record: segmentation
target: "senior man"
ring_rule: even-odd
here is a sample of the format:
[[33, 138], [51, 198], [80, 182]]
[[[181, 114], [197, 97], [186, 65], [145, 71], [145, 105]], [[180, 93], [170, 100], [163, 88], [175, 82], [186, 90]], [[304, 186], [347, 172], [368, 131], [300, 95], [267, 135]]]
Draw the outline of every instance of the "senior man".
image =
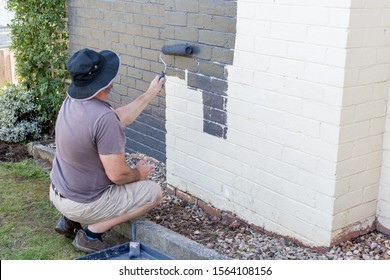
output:
[[119, 56], [113, 52], [106, 50], [99, 52], [85, 48], [72, 55], [67, 64], [67, 68], [71, 76], [72, 81], [67, 91], [67, 95], [59, 112], [55, 128], [56, 153], [51, 173], [50, 199], [54, 205], [62, 214], [55, 230], [59, 233], [74, 239], [72, 243], [76, 248], [88, 253], [102, 250], [107, 248], [102, 236], [107, 231], [115, 226], [145, 214], [160, 203], [162, 196], [161, 188], [157, 183], [147, 180], [148, 176], [154, 171], [154, 165], [148, 163], [147, 159], [141, 160], [134, 168], [130, 168], [125, 161], [125, 137], [124, 128], [135, 120], [153, 98], [161, 91], [164, 84], [164, 79], [156, 76], [147, 90], [132, 102], [114, 110], [106, 100], [113, 85], [113, 80], [117, 76], [120, 64]]

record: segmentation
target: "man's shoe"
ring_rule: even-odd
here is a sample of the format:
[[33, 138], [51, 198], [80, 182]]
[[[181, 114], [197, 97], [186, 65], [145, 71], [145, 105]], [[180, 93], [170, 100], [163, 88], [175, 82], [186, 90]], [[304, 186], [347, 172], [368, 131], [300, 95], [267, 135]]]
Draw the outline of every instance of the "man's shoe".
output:
[[77, 231], [82, 228], [81, 224], [77, 222], [70, 220], [63, 215], [62, 214], [57, 223], [57, 226], [55, 227], [55, 231], [60, 234], [64, 235], [69, 238], [74, 238], [76, 234]]
[[78, 230], [75, 238], [72, 243], [74, 247], [75, 247], [80, 250], [87, 253], [91, 253], [103, 250], [107, 248], [106, 244], [104, 242], [97, 238], [92, 240], [91, 239], [87, 237], [87, 235], [83, 229], [79, 229], [81, 230]]

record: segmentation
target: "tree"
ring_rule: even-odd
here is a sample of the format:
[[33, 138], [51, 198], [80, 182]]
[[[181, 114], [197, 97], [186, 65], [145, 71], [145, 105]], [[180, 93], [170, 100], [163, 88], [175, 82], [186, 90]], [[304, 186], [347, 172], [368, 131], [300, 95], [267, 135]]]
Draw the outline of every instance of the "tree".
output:
[[15, 13], [14, 18], [9, 26], [11, 29], [11, 35], [12, 43], [11, 48], [15, 53], [16, 69], [18, 79], [24, 89], [31, 92], [42, 122], [43, 132], [48, 132], [53, 128], [58, 111], [65, 95], [66, 81], [68, 74], [66, 70], [66, 62], [68, 54], [68, 33], [66, 4], [66, 0], [7, 0], [7, 8]]

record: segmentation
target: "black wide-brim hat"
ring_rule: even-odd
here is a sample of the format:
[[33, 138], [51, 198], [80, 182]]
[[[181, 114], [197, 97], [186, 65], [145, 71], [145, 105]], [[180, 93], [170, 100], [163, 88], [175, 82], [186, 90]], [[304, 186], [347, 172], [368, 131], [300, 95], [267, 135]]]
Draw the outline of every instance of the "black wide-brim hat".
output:
[[86, 48], [85, 48], [72, 55], [67, 64], [67, 70], [69, 71], [72, 81], [67, 91], [68, 95], [72, 98], [80, 100], [87, 100], [92, 98], [100, 91], [108, 87], [115, 78], [119, 70], [120, 60], [118, 55], [112, 51], [106, 50], [99, 52]]

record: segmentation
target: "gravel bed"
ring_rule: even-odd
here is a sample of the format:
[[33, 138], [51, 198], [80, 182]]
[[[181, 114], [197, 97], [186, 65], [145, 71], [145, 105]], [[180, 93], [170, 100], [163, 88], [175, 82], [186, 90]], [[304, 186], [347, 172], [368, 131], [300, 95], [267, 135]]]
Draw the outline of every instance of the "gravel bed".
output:
[[[159, 183], [162, 187], [164, 194], [162, 203], [152, 211], [145, 216], [145, 217], [205, 246], [227, 256], [232, 259], [251, 260], [287, 260], [289, 259], [296, 260], [386, 260], [390, 259], [390, 237], [375, 231], [335, 246], [325, 253], [302, 247], [291, 241], [271, 236], [255, 230], [243, 224], [237, 222], [229, 223], [216, 218], [209, 215], [201, 209], [177, 197], [170, 195], [166, 192], [166, 169], [164, 164], [153, 159], [149, 158], [156, 166], [155, 171], [150, 177], [150, 179]], [[127, 154], [126, 161], [130, 166], [134, 166], [145, 155], [139, 154]]]

